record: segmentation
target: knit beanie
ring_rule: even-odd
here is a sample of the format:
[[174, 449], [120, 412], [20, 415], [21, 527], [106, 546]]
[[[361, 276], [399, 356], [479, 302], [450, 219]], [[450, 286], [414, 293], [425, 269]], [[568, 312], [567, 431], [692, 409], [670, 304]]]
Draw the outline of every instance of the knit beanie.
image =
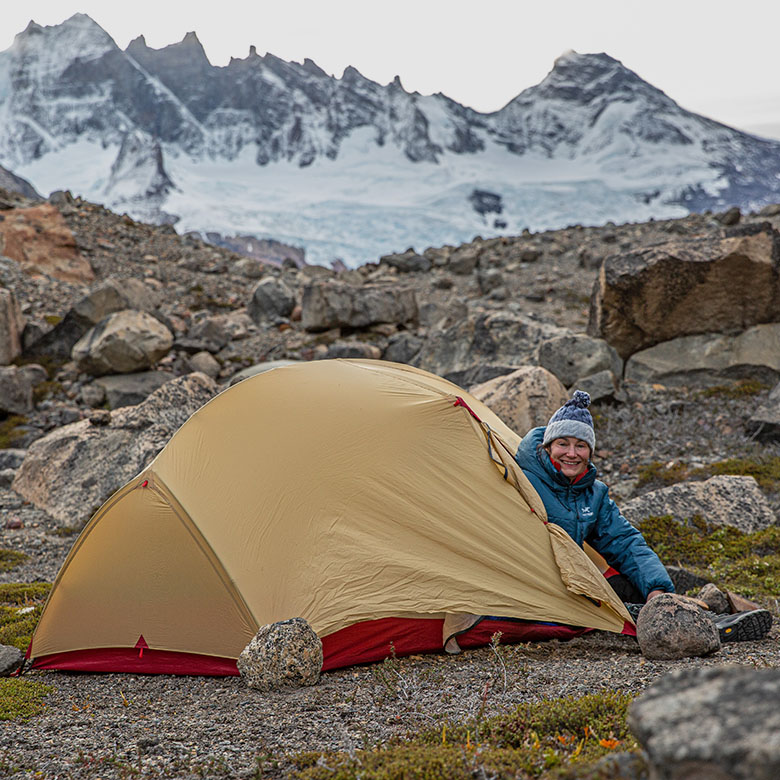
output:
[[571, 436], [586, 442], [589, 446], [592, 454], [595, 449], [595, 434], [591, 415], [587, 408], [590, 404], [590, 397], [588, 393], [577, 389], [571, 399], [555, 412], [550, 419], [546, 428], [543, 440], [543, 446], [546, 446], [556, 439]]

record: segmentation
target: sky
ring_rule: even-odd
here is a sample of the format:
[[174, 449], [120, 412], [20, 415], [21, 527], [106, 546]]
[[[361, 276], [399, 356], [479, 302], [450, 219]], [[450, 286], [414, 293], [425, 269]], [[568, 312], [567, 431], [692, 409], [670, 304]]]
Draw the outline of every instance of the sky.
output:
[[102, 0], [29, 0], [25, 3], [3, 2], [0, 50], [6, 49], [31, 19], [42, 25], [55, 25], [77, 12], [86, 13], [106, 30], [121, 48], [142, 33], [150, 47], [159, 48], [180, 41], [188, 31], [195, 31], [213, 65], [225, 65], [231, 57], [244, 58], [253, 44], [260, 55], [269, 52], [289, 61], [313, 60], [328, 73], [340, 76], [347, 65], [355, 66], [365, 76], [385, 85], [398, 74], [406, 90], [427, 94], [439, 92], [482, 112], [497, 110], [522, 91], [544, 79], [559, 55], [571, 49], [581, 53], [607, 52], [686, 108], [750, 132], [780, 138], [780, 85], [776, 36], [780, 23], [780, 4], [772, 0], [676, 0], [492, 0], [480, 3], [469, 0], [396, 0], [380, 3], [369, 0], [253, 0], [190, 1], [140, 0], [119, 3]]

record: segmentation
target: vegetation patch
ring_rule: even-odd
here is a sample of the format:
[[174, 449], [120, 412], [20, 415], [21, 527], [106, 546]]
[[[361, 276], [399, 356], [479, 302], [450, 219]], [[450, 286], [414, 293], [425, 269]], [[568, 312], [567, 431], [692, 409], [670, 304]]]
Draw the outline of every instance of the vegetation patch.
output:
[[685, 463], [680, 461], [676, 461], [669, 463], [664, 463], [657, 461], [639, 466], [637, 470], [637, 487], [641, 487], [651, 485], [655, 487], [662, 487], [687, 480], [691, 475], [691, 468]]
[[33, 399], [36, 405], [45, 399], [54, 397], [61, 394], [63, 390], [62, 384], [58, 381], [49, 379], [39, 383], [33, 389]]
[[445, 724], [413, 736], [405, 741], [392, 743], [376, 749], [347, 752], [306, 752], [294, 756], [291, 776], [307, 780], [391, 780], [405, 778], [436, 778], [443, 777], [466, 780], [475, 777], [513, 778], [518, 777], [570, 778], [590, 776], [593, 763], [613, 751], [637, 751], [637, 743], [626, 726], [626, 712], [632, 697], [615, 691], [604, 691], [576, 699], [564, 698], [541, 702], [524, 703], [511, 712], [482, 721], [478, 717], [464, 724]]
[[9, 584], [0, 584], [0, 644], [13, 646], [25, 652], [29, 644], [34, 630], [40, 617], [45, 601], [51, 588], [50, 583], [39, 583], [25, 584], [11, 583]]
[[26, 432], [22, 427], [28, 424], [28, 419], [21, 415], [10, 415], [0, 422], [0, 449], [4, 449], [13, 447], [16, 441], [22, 438]]
[[639, 529], [650, 545], [664, 562], [682, 565], [717, 583], [720, 588], [737, 592], [749, 598], [771, 603], [780, 591], [780, 527], [774, 526], [748, 534], [730, 526], [719, 526], [708, 523], [698, 515], [683, 523], [666, 516], [648, 518], [639, 524]]
[[727, 398], [736, 400], [748, 397], [753, 397], [769, 389], [769, 386], [762, 382], [752, 379], [745, 379], [729, 384], [719, 385], [701, 390], [698, 395], [705, 398]]
[[8, 571], [20, 565], [24, 562], [29, 559], [29, 556], [20, 551], [4, 549], [0, 549], [0, 571]]
[[41, 712], [45, 706], [44, 700], [47, 695], [52, 692], [53, 688], [38, 681], [23, 677], [24, 678], [0, 678], [0, 721], [20, 719], [25, 720]]

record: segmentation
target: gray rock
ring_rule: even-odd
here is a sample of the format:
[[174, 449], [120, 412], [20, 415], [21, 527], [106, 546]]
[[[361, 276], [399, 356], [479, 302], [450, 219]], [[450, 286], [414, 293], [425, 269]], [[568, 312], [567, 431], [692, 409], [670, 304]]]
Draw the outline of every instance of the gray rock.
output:
[[261, 277], [265, 274], [265, 267], [260, 261], [248, 257], [244, 257], [235, 262], [231, 268], [232, 274], [239, 275], [252, 279], [257, 279]]
[[643, 655], [651, 660], [671, 660], [683, 658], [710, 655], [720, 649], [720, 640], [718, 631], [714, 623], [702, 609], [683, 596], [670, 593], [665, 593], [655, 597], [647, 602], [640, 612], [636, 625], [638, 642]]
[[81, 403], [94, 408], [102, 405], [106, 400], [106, 390], [97, 380], [81, 387], [79, 391], [79, 399]]
[[392, 254], [381, 257], [379, 261], [380, 265], [386, 265], [397, 269], [400, 273], [419, 272], [428, 272], [432, 266], [432, 260], [424, 255], [419, 255], [413, 249], [409, 249], [405, 252], [400, 254]]
[[546, 424], [552, 414], [567, 401], [569, 397], [565, 387], [554, 375], [545, 369], [537, 366], [525, 366], [509, 374], [497, 377], [470, 389], [470, 393], [476, 398], [484, 403], [513, 430], [522, 435], [533, 427]]
[[241, 653], [237, 662], [238, 670], [248, 686], [262, 691], [266, 691], [314, 685], [318, 682], [323, 662], [322, 642], [304, 618], [295, 618], [260, 627], [256, 635]]
[[20, 374], [28, 381], [33, 388], [48, 379], [48, 373], [44, 367], [35, 363], [29, 363], [20, 366], [19, 369]]
[[450, 253], [449, 260], [447, 267], [453, 273], [459, 275], [469, 275], [474, 271], [478, 263], [481, 250], [481, 246], [476, 242], [471, 244], [465, 244], [456, 248]]
[[431, 332], [413, 362], [416, 366], [436, 374], [449, 377], [480, 364], [518, 366], [535, 364], [539, 343], [562, 333], [563, 329], [533, 319], [523, 315], [505, 311], [482, 312], [467, 317], [448, 327]]
[[665, 780], [774, 780], [780, 776], [780, 709], [777, 705], [780, 695], [780, 670], [732, 666], [718, 666], [677, 670], [661, 678], [634, 701], [629, 708], [628, 724], [647, 754], [651, 769], [651, 777]]
[[24, 654], [16, 647], [5, 645], [0, 645], [0, 677], [6, 677], [19, 669], [23, 662], [24, 658]]
[[572, 390], [579, 389], [585, 391], [590, 395], [592, 403], [616, 401], [625, 401], [626, 397], [625, 393], [620, 391], [616, 386], [615, 377], [610, 370], [603, 370], [594, 374], [579, 378], [570, 386]]
[[170, 331], [156, 319], [144, 311], [125, 310], [110, 315], [88, 331], [73, 347], [72, 357], [79, 369], [94, 376], [122, 373], [133, 373], [150, 367], [170, 350], [173, 344], [173, 337]]
[[776, 203], [774, 204], [770, 204], [765, 206], [758, 211], [758, 215], [764, 217], [771, 217], [780, 215], [780, 203]]
[[409, 332], [405, 331], [393, 335], [389, 338], [387, 346], [382, 356], [384, 360], [405, 364], [411, 362], [422, 346], [423, 340]]
[[33, 408], [32, 384], [27, 374], [14, 365], [0, 367], [0, 412], [23, 415], [29, 413]]
[[725, 211], [715, 215], [714, 219], [724, 226], [733, 226], [739, 224], [742, 215], [740, 208], [735, 206]]
[[709, 237], [676, 240], [610, 256], [602, 263], [592, 296], [588, 332], [609, 342], [624, 359], [655, 344], [690, 335], [739, 331], [757, 324], [780, 321], [780, 288], [776, 282], [780, 259], [780, 242], [777, 232], [769, 228], [753, 235], [743, 235], [717, 239]]
[[765, 401], [750, 418], [746, 424], [746, 434], [759, 441], [767, 442], [780, 441], [780, 382], [774, 387]]
[[193, 353], [203, 351], [215, 353], [227, 345], [231, 338], [226, 317], [218, 315], [202, 317], [196, 320], [188, 330], [186, 339], [188, 343], [187, 350]]
[[25, 346], [25, 353], [33, 355], [44, 355], [54, 358], [69, 358], [74, 346], [91, 328], [110, 315], [123, 310], [131, 309], [152, 312], [159, 301], [157, 293], [139, 280], [131, 278], [122, 280], [111, 279], [97, 285], [68, 311], [62, 321], [57, 324], [38, 339]]
[[0, 469], [17, 469], [21, 466], [27, 451], [26, 449], [10, 448], [5, 449], [0, 449]]
[[777, 520], [773, 511], [754, 478], [749, 476], [719, 475], [702, 482], [684, 482], [646, 493], [623, 504], [622, 511], [627, 520], [635, 526], [647, 517], [669, 515], [679, 521], [688, 520], [698, 515], [711, 524], [718, 526], [732, 526], [748, 534], [775, 524]]
[[360, 341], [345, 341], [334, 343], [328, 346], [326, 354], [322, 357], [326, 359], [374, 359], [376, 360], [381, 358], [381, 349], [375, 345]]
[[708, 580], [705, 578], [679, 566], [666, 565], [665, 567], [671, 579], [677, 593], [684, 594], [694, 589], [700, 589], [708, 584]]
[[414, 289], [388, 285], [365, 285], [357, 287], [341, 282], [310, 283], [303, 288], [301, 325], [308, 331], [320, 331], [338, 327], [363, 328], [380, 323], [406, 324], [415, 322], [419, 316]]
[[481, 294], [486, 295], [501, 290], [506, 290], [504, 277], [501, 271], [497, 269], [488, 269], [484, 270], [480, 269], [477, 275], [477, 279]]
[[18, 303], [12, 291], [0, 286], [0, 366], [10, 364], [21, 352], [21, 336], [24, 326], [24, 320]]
[[444, 375], [446, 379], [463, 388], [469, 389], [489, 381], [489, 380], [512, 373], [523, 366], [513, 365], [476, 364], [462, 371], [449, 372]]
[[295, 294], [285, 282], [273, 275], [260, 281], [253, 290], [251, 298], [247, 306], [247, 312], [253, 321], [258, 324], [276, 319], [280, 317], [289, 317], [295, 305]]
[[158, 389], [175, 378], [169, 371], [148, 371], [137, 373], [110, 375], [97, 378], [93, 384], [103, 389], [105, 401], [111, 409], [136, 405], [142, 402]]
[[220, 373], [221, 367], [218, 361], [207, 351], [202, 351], [192, 355], [189, 359], [189, 364], [191, 371], [199, 371], [215, 379]]
[[713, 583], [706, 583], [699, 591], [696, 595], [697, 599], [706, 603], [711, 611], [716, 614], [727, 614], [731, 612], [731, 605], [726, 594], [722, 591]]
[[780, 323], [769, 323], [751, 327], [735, 336], [715, 333], [682, 337], [661, 343], [636, 353], [627, 360], [625, 367], [625, 379], [647, 384], [658, 383], [674, 386], [707, 385], [721, 384], [725, 380], [743, 379], [750, 378], [773, 384], [780, 379]]
[[64, 526], [81, 527], [95, 510], [117, 489], [150, 463], [179, 427], [199, 408], [218, 392], [218, 387], [210, 377], [196, 373], [170, 381], [137, 406], [127, 406], [112, 412], [108, 425], [95, 425], [86, 419], [54, 430], [32, 443], [13, 483], [13, 489], [23, 497], [48, 513]]
[[538, 363], [558, 377], [566, 387], [570, 387], [581, 377], [589, 376], [605, 370], [609, 371], [618, 378], [622, 375], [623, 362], [615, 350], [604, 340], [579, 333], [566, 333], [543, 341], [539, 346]]
[[9, 468], [0, 468], [0, 487], [4, 488], [8, 488], [11, 486], [16, 475], [16, 470]]

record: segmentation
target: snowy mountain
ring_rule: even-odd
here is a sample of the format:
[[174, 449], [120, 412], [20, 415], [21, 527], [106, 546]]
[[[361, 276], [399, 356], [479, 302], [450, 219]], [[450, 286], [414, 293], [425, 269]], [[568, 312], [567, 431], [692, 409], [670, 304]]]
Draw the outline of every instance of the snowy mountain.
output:
[[307, 59], [301, 64], [251, 52], [223, 67], [212, 66], [194, 32], [178, 43], [155, 51], [138, 37], [123, 52], [91, 18], [79, 13], [60, 25], [44, 28], [32, 22], [0, 56], [0, 163], [30, 181], [42, 193], [62, 188], [142, 219], [175, 223], [177, 230], [270, 238], [305, 247], [309, 262], [327, 262], [337, 257], [354, 266], [388, 252], [470, 240], [475, 235], [515, 234], [522, 230], [683, 215], [689, 211], [740, 206], [751, 209], [780, 200], [780, 142], [760, 139], [691, 113], [606, 54], [565, 54], [540, 84], [525, 90], [497, 113], [480, 114], [440, 94], [428, 96], [407, 92], [398, 79], [383, 87], [350, 67], [337, 79]]

